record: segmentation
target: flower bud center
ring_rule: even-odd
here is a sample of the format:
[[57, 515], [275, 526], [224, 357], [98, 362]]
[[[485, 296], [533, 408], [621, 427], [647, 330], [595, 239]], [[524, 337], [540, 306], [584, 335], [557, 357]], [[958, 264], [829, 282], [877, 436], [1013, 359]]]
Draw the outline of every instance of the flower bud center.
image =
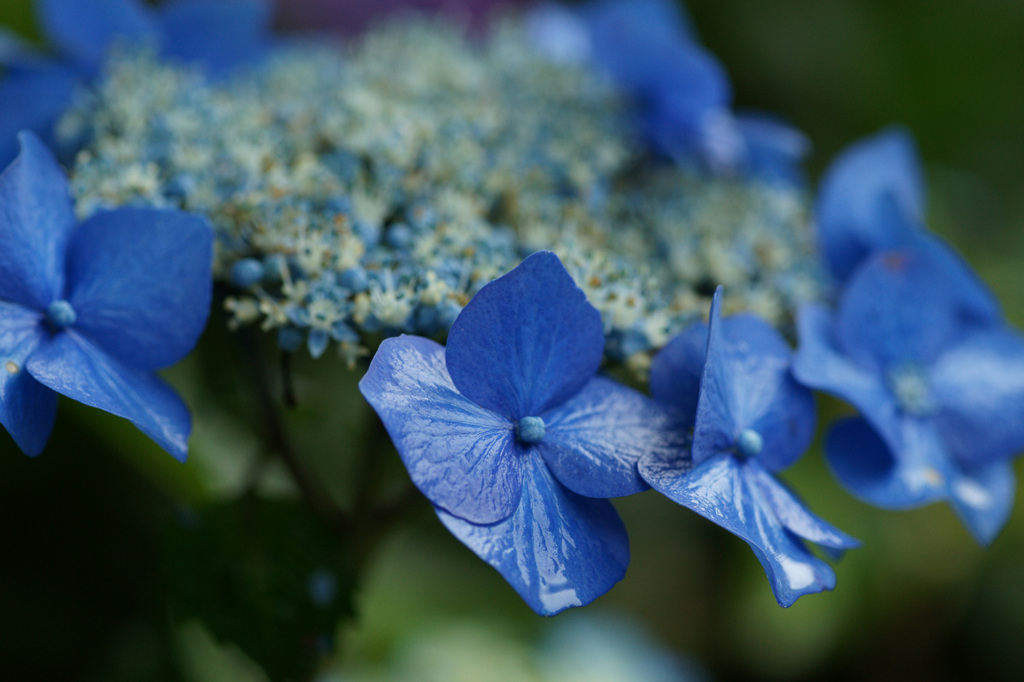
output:
[[546, 430], [545, 424], [542, 418], [533, 416], [528, 416], [518, 420], [515, 424], [516, 434], [518, 439], [523, 442], [532, 444], [540, 442], [544, 438]]
[[763, 437], [755, 430], [748, 428], [741, 431], [736, 440], [736, 448], [738, 453], [745, 457], [753, 457], [757, 455], [762, 451], [763, 445]]
[[48, 322], [54, 330], [60, 330], [72, 325], [77, 321], [77, 315], [70, 303], [64, 300], [56, 300], [49, 304], [46, 313], [46, 318]]

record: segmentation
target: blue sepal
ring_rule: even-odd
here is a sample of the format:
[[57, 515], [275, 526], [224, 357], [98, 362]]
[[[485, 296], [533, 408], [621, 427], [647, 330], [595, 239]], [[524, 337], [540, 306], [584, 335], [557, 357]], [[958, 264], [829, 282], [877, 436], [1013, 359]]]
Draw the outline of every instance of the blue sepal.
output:
[[527, 258], [511, 272], [484, 286], [462, 310], [449, 332], [446, 354], [447, 365], [453, 383], [467, 399], [514, 420], [540, 415], [574, 395], [594, 376], [600, 364], [604, 345], [604, 334], [600, 314], [589, 302], [555, 255], [550, 252], [538, 252]]
[[42, 142], [32, 133], [26, 132], [19, 135], [21, 153], [0, 176], [0, 293], [0, 299], [26, 306], [40, 311], [63, 294], [65, 278], [64, 261], [67, 244], [75, 224], [71, 200], [64, 174]]
[[639, 475], [636, 464], [641, 455], [652, 452], [667, 453], [686, 446], [685, 431], [673, 416], [644, 395], [603, 377], [595, 377], [577, 395], [545, 415], [546, 435], [536, 446], [558, 480], [573, 492], [590, 497], [605, 498], [629, 495], [646, 490], [648, 486]]
[[57, 403], [56, 393], [38, 383], [25, 369], [26, 360], [46, 336], [41, 313], [0, 300], [0, 422], [25, 454], [34, 456], [40, 453], [48, 440], [55, 418]]
[[187, 440], [191, 430], [191, 416], [179, 396], [164, 382], [153, 374], [128, 367], [98, 348], [82, 336], [69, 329], [42, 343], [28, 359], [27, 369], [37, 381], [55, 391], [75, 400], [127, 419], [178, 460], [184, 461], [187, 454]]
[[68, 298], [78, 315], [77, 329], [124, 364], [142, 370], [160, 369], [180, 361], [194, 346], [207, 322], [212, 294], [213, 232], [206, 218], [180, 211], [137, 208], [121, 208], [96, 213], [77, 228], [69, 246], [67, 267], [68, 277]]
[[490, 525], [475, 525], [439, 510], [438, 515], [449, 531], [501, 574], [533, 610], [542, 615], [553, 615], [567, 608], [585, 605], [607, 592], [624, 576], [629, 559], [628, 537], [620, 518], [608, 501], [579, 496], [558, 484], [539, 457], [531, 456], [525, 461], [522, 500], [512, 516], [503, 522]]
[[470, 401], [456, 389], [446, 369], [444, 347], [428, 339], [404, 335], [383, 341], [360, 384], [360, 391], [381, 418], [415, 484], [433, 504], [472, 523], [495, 523], [508, 518], [518, 506], [522, 490], [521, 446], [516, 443], [511, 421]]
[[269, 46], [267, 37], [272, 16], [272, 4], [266, 0], [173, 0], [160, 7], [160, 23], [163, 33], [164, 51], [167, 56], [187, 62], [200, 62], [207, 72], [216, 75], [223, 75], [239, 66], [257, 61], [265, 54]]

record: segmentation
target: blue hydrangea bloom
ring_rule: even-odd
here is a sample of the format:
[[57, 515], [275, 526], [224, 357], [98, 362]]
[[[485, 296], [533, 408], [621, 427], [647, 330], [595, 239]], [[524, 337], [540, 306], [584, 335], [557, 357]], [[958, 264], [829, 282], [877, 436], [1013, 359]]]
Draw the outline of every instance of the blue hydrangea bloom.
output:
[[559, 59], [590, 60], [606, 72], [635, 103], [639, 122], [650, 145], [658, 153], [686, 166], [698, 165], [720, 173], [742, 173], [764, 179], [798, 183], [802, 178], [798, 163], [810, 148], [805, 137], [786, 123], [763, 116], [737, 116], [731, 111], [732, 89], [727, 75], [720, 62], [699, 43], [687, 17], [682, 13], [678, 3], [667, 0], [597, 0], [581, 7], [574, 23], [569, 15], [544, 5], [532, 19], [532, 29], [542, 49]]
[[624, 575], [629, 555], [625, 527], [606, 498], [632, 494], [648, 488], [635, 469], [639, 456], [648, 451], [670, 451], [681, 446], [668, 414], [643, 394], [596, 375], [604, 345], [601, 318], [553, 253], [537, 252], [507, 274], [484, 286], [461, 312], [450, 330], [447, 348], [422, 337], [404, 335], [383, 341], [359, 387], [382, 419], [415, 485], [426, 495], [449, 530], [501, 574], [536, 612], [547, 615], [588, 603], [607, 591]]
[[179, 361], [194, 345], [208, 317], [212, 285], [212, 229], [204, 218], [175, 211], [127, 208], [98, 213], [77, 225], [65, 176], [41, 141], [31, 133], [20, 134], [21, 153], [0, 177], [0, 421], [26, 455], [38, 455], [47, 442], [56, 415], [57, 393], [128, 419], [176, 458], [185, 459], [191, 423], [189, 412], [177, 394], [152, 372]]
[[995, 323], [1003, 318], [999, 304], [986, 287], [946, 243], [924, 227], [925, 186], [915, 143], [909, 133], [900, 128], [890, 128], [851, 145], [836, 158], [823, 177], [816, 206], [816, 218], [821, 256], [835, 283], [841, 287], [865, 259], [877, 252], [907, 248], [930, 252], [930, 258], [940, 262], [946, 277], [958, 281], [950, 290], [956, 291], [964, 304], [974, 308], [976, 314]]
[[1024, 421], [1019, 417], [1024, 400], [1024, 337], [977, 307], [973, 287], [965, 291], [963, 280], [949, 274], [947, 256], [926, 249], [875, 253], [854, 272], [844, 289], [834, 312], [816, 304], [802, 308], [798, 318], [800, 345], [794, 363], [795, 376], [806, 385], [831, 393], [853, 404], [863, 416], [836, 425], [825, 444], [830, 465], [841, 482], [857, 496], [885, 508], [908, 508], [947, 499], [980, 543], [991, 542], [1011, 512], [1014, 486], [1010, 458], [1024, 448]]
[[269, 0], [170, 0], [154, 10], [140, 0], [38, 0], [39, 26], [57, 54], [53, 57], [42, 55], [11, 39], [0, 38], [0, 66], [5, 70], [0, 85], [0, 103], [18, 102], [18, 106], [0, 106], [0, 166], [4, 166], [17, 154], [16, 134], [23, 129], [33, 130], [49, 141], [53, 125], [70, 104], [76, 87], [96, 75], [112, 45], [119, 41], [151, 44], [168, 58], [201, 64], [210, 74], [221, 74], [259, 57], [265, 51], [272, 7]]
[[639, 473], [656, 490], [746, 540], [762, 564], [779, 604], [787, 608], [803, 595], [834, 588], [835, 575], [831, 567], [808, 550], [803, 540], [813, 542], [836, 554], [860, 543], [812, 514], [773, 474], [795, 463], [811, 442], [815, 426], [815, 408], [811, 392], [795, 382], [790, 373], [790, 348], [775, 329], [753, 314], [720, 318], [721, 287], [714, 295], [709, 324], [695, 324], [668, 343], [652, 362], [651, 390], [655, 399], [680, 411], [693, 429], [692, 448], [671, 453], [651, 452], [640, 459]]

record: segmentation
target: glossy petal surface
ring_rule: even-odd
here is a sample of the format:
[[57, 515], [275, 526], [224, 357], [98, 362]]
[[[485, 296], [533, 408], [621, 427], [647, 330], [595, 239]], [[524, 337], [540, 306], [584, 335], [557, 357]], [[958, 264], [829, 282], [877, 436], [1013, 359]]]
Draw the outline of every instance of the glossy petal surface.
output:
[[776, 330], [754, 315], [738, 315], [722, 320], [720, 313], [720, 290], [712, 303], [707, 352], [693, 441], [693, 460], [698, 464], [719, 453], [732, 451], [740, 431], [753, 428], [763, 439], [763, 448], [756, 458], [772, 471], [785, 468], [799, 457], [810, 444], [815, 424], [815, 411], [811, 393], [795, 383], [790, 376], [790, 349]]
[[803, 539], [832, 550], [842, 551], [860, 546], [859, 541], [809, 512], [803, 503], [792, 492], [765, 469], [757, 465], [748, 468], [748, 476], [759, 484], [761, 491], [778, 519], [787, 530]]
[[164, 50], [167, 55], [188, 62], [201, 62], [208, 71], [215, 74], [223, 74], [240, 65], [253, 62], [262, 56], [266, 49], [272, 7], [270, 2], [262, 0], [172, 0], [161, 7], [160, 16], [165, 42]]
[[193, 348], [206, 323], [212, 294], [212, 231], [205, 219], [195, 215], [169, 210], [123, 208], [97, 213], [79, 226], [71, 241], [68, 257], [68, 298], [78, 315], [77, 329], [125, 365], [144, 370], [161, 368], [177, 362]]
[[415, 336], [401, 336], [383, 341], [359, 386], [362, 393], [381, 418], [415, 484], [433, 504], [472, 523], [495, 523], [508, 518], [519, 505], [522, 492], [521, 448], [516, 445], [513, 427], [509, 420], [474, 403], [458, 392], [447, 373], [444, 348], [435, 342]]
[[538, 252], [527, 258], [511, 272], [484, 286], [461, 312], [450, 329], [446, 354], [447, 366], [454, 384], [469, 400], [514, 420], [527, 416], [537, 416], [562, 403], [580, 390], [596, 373], [603, 352], [604, 338], [600, 316], [552, 252]]
[[536, 446], [557, 479], [574, 493], [597, 498], [616, 497], [640, 492], [649, 488], [637, 471], [636, 464], [640, 456], [650, 452], [669, 453], [686, 446], [685, 430], [664, 409], [642, 394], [603, 377], [595, 377], [573, 398], [544, 415], [547, 428], [546, 436]]
[[703, 373], [707, 347], [708, 327], [703, 323], [696, 323], [689, 326], [669, 341], [652, 360], [650, 375], [650, 388], [652, 397], [660, 403], [677, 410], [686, 422], [685, 427], [689, 428], [693, 426], [697, 410], [701, 377]]
[[[845, 281], [861, 261], [872, 252], [907, 245], [911, 232], [917, 231], [924, 210], [924, 185], [915, 144], [907, 131], [893, 128], [851, 145], [835, 159], [822, 180], [816, 209], [821, 246], [825, 260], [837, 281]], [[893, 210], [905, 218], [896, 222], [883, 213]], [[883, 201], [892, 201], [891, 207], [884, 206]]]
[[78, 77], [73, 72], [56, 63], [40, 62], [34, 65], [7, 69], [0, 79], [0, 102], [18, 102], [17, 106], [0, 106], [0, 168], [6, 168], [17, 156], [19, 149], [17, 136], [20, 131], [30, 130], [48, 141], [52, 136], [53, 127], [59, 117], [69, 107]]
[[503, 522], [491, 525], [473, 525], [438, 509], [438, 516], [454, 535], [499, 572], [538, 614], [553, 615], [569, 607], [585, 605], [605, 593], [624, 576], [629, 557], [628, 540], [624, 526], [609, 501], [581, 497], [562, 487], [553, 477], [540, 457], [532, 456], [525, 461], [522, 501], [513, 515]]
[[689, 508], [748, 542], [762, 564], [778, 601], [782, 606], [790, 606], [799, 596], [834, 588], [835, 574], [826, 563], [810, 554], [801, 541], [784, 526], [783, 519], [797, 518], [796, 529], [811, 535], [829, 538], [842, 548], [848, 547], [849, 538], [819, 520], [814, 525], [808, 521], [809, 511], [798, 517], [789, 505], [783, 507], [781, 518], [772, 503], [781, 496], [776, 488], [769, 497], [764, 491], [765, 479], [770, 477], [755, 460], [741, 461], [729, 454], [713, 456], [689, 471], [685, 457], [681, 452], [673, 461], [645, 456], [640, 463], [641, 474], [654, 488], [674, 501]]
[[24, 133], [19, 136], [21, 152], [16, 159], [0, 176], [0, 299], [42, 311], [63, 292], [65, 254], [68, 240], [75, 223], [67, 182], [63, 173], [48, 150], [34, 134]]
[[930, 371], [932, 396], [937, 405], [935, 423], [953, 456], [964, 466], [976, 466], [1018, 454], [1024, 449], [1024, 419], [1021, 414], [1024, 403], [1024, 338], [1018, 333], [1001, 328], [973, 333], [940, 357]]
[[56, 45], [82, 63], [98, 68], [108, 48], [119, 38], [136, 41], [156, 36], [156, 25], [153, 17], [142, 1], [135, 0], [40, 0], [38, 4], [39, 16], [44, 32]]
[[36, 381], [25, 369], [26, 360], [45, 337], [46, 333], [41, 322], [41, 314], [0, 300], [0, 422], [10, 434], [20, 449], [28, 455], [33, 456], [40, 453], [48, 440], [55, 418], [57, 402], [56, 394]]
[[40, 345], [28, 360], [27, 369], [36, 380], [53, 390], [78, 401], [127, 419], [177, 459], [184, 461], [187, 453], [187, 441], [191, 428], [191, 417], [185, 405], [174, 391], [155, 375], [127, 367], [72, 330], [65, 330]]

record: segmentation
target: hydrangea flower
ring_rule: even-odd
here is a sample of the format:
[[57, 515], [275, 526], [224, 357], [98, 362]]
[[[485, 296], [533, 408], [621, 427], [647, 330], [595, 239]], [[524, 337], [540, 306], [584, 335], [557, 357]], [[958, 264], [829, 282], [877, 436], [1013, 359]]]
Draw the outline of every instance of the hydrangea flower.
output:
[[925, 186], [915, 143], [909, 133], [899, 128], [890, 128], [851, 145], [834, 160], [823, 177], [816, 206], [817, 231], [822, 259], [837, 285], [842, 286], [865, 260], [877, 252], [908, 248], [927, 251], [948, 278], [955, 279], [958, 283], [949, 289], [957, 292], [963, 303], [972, 307], [978, 316], [996, 324], [1002, 317], [1000, 306], [987, 288], [943, 241], [924, 227]]
[[1024, 420], [1020, 419], [1024, 396], [1024, 337], [978, 308], [973, 283], [965, 291], [963, 279], [949, 274], [947, 255], [938, 258], [932, 249], [874, 253], [856, 270], [847, 283], [834, 312], [816, 304], [801, 308], [798, 319], [800, 342], [794, 365], [795, 376], [806, 385], [832, 393], [856, 406], [862, 417], [841, 422], [830, 431], [826, 445], [829, 463], [839, 479], [855, 496], [885, 508], [908, 508], [946, 499], [981, 543], [991, 542], [1011, 512], [1014, 485], [1010, 457], [1024, 449]]
[[210, 74], [223, 74], [239, 65], [256, 59], [266, 49], [266, 35], [271, 17], [270, 0], [170, 0], [154, 10], [140, 0], [38, 0], [39, 27], [58, 54], [55, 58], [36, 53], [22, 44], [7, 40], [0, 51], [0, 66], [6, 70], [0, 84], [0, 102], [19, 102], [18, 107], [0, 106], [0, 165], [6, 165], [17, 153], [16, 132], [28, 128], [48, 139], [59, 116], [71, 103], [76, 86], [96, 76], [110, 48], [118, 41], [150, 43], [165, 56], [182, 61], [200, 63]]
[[462, 311], [450, 330], [447, 348], [425, 338], [405, 335], [383, 341], [359, 387], [382, 419], [415, 485], [426, 495], [449, 530], [501, 574], [536, 612], [547, 615], [588, 603], [607, 591], [624, 575], [629, 555], [626, 532], [612, 505], [604, 498], [632, 494], [648, 488], [635, 469], [638, 457], [647, 451], [670, 451], [682, 445], [667, 413], [642, 394], [595, 374], [602, 358], [603, 335], [600, 316], [552, 252], [537, 252], [507, 274], [484, 286]]
[[665, 0], [594, 0], [575, 13], [550, 5], [541, 6], [530, 20], [531, 28], [540, 48], [558, 60], [580, 61], [590, 60], [606, 72], [635, 103], [638, 119], [653, 150], [684, 165], [702, 165], [718, 173], [742, 173], [766, 179], [797, 183], [802, 178], [797, 164], [810, 148], [805, 136], [777, 119], [761, 115], [735, 115], [731, 109], [732, 90], [727, 74], [718, 60], [700, 45], [689, 21], [676, 2]]
[[811, 443], [815, 426], [815, 411], [812, 393], [795, 382], [790, 373], [790, 348], [775, 329], [754, 315], [742, 314], [723, 319], [720, 315], [721, 286], [712, 301], [709, 324], [694, 324], [671, 341], [652, 361], [651, 390], [655, 400], [679, 410], [693, 429], [692, 447], [669, 453], [651, 452], [640, 459], [639, 472], [654, 489], [746, 540], [763, 566], [779, 604], [787, 608], [803, 595], [834, 588], [836, 576], [830, 566], [807, 550], [805, 539], [837, 554], [860, 543], [812, 514], [773, 474], [793, 464]]
[[36, 455], [44, 448], [54, 423], [58, 393], [128, 419], [177, 459], [185, 459], [191, 420], [187, 408], [173, 390], [152, 373], [177, 361], [192, 349], [208, 317], [212, 285], [212, 230], [204, 218], [175, 211], [127, 208], [98, 213], [77, 225], [65, 177], [46, 147], [31, 132], [20, 135], [21, 153], [0, 177], [0, 421], [26, 455]]

